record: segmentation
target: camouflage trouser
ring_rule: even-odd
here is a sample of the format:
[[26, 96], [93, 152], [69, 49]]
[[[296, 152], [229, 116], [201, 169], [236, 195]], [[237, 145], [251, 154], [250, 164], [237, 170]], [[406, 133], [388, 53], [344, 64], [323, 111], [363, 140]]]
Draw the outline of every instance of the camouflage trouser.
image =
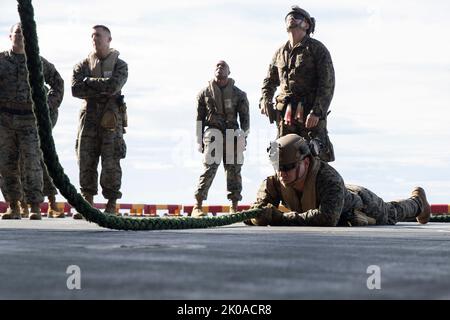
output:
[[[22, 187], [29, 203], [41, 203], [43, 200], [43, 173], [41, 163], [42, 154], [39, 145], [39, 141], [35, 119], [34, 115], [15, 115], [1, 112], [0, 117], [0, 172], [3, 178], [3, 191], [6, 201], [17, 201], [23, 199]], [[21, 182], [20, 157], [23, 157], [23, 170], [24, 174]]]
[[[225, 174], [226, 172], [227, 189], [228, 193], [227, 198], [233, 201], [240, 201], [242, 198], [241, 194], [242, 188], [242, 182], [241, 173], [242, 163], [238, 165], [236, 142], [234, 145], [234, 158], [231, 164], [226, 162], [226, 145], [224, 141], [222, 160], [224, 164]], [[204, 142], [204, 159], [203, 163], [204, 167], [204, 172], [200, 177], [197, 190], [195, 194], [196, 198], [207, 199], [207, 195], [218, 169], [220, 163], [207, 164], [206, 155], [211, 154], [214, 156], [215, 150], [211, 150], [211, 141], [208, 136], [207, 130], [204, 135], [203, 144]]]
[[[41, 162], [43, 173], [43, 195], [48, 197], [49, 196], [54, 196], [58, 193], [56, 188], [51, 177], [50, 176], [43, 160]], [[23, 181], [26, 181], [26, 173], [24, 161], [24, 158], [19, 155], [20, 159], [19, 161], [20, 165], [21, 184], [23, 188]], [[55, 125], [58, 117], [58, 109], [50, 109], [50, 117], [52, 124], [52, 128]], [[25, 192], [22, 187], [22, 195], [21, 199], [25, 201], [26, 203], [30, 203], [27, 196]], [[3, 179], [0, 174], [0, 188], [3, 194]], [[5, 193], [4, 196], [6, 199]]]
[[[52, 179], [49, 174], [46, 166], [43, 160], [41, 160], [41, 164], [43, 173], [43, 195], [48, 197], [49, 196], [54, 196], [58, 193]], [[20, 156], [20, 171], [21, 175], [22, 187], [24, 187], [24, 181], [26, 181], [26, 171], [24, 168], [24, 158]], [[29, 202], [27, 194], [24, 189], [23, 200], [27, 203], [31, 203]]]
[[[299, 135], [309, 141], [313, 138], [319, 139], [323, 145], [323, 148], [320, 153], [319, 156], [320, 159], [327, 162], [331, 162], [335, 160], [335, 158], [333, 146], [329, 138], [327, 128], [327, 120], [320, 120], [317, 126], [310, 129], [306, 129], [303, 123], [295, 121], [293, 125], [286, 125], [282, 119], [278, 123], [278, 138], [286, 135], [294, 133]], [[309, 135], [310, 131], [312, 133]]]
[[[356, 196], [353, 198], [355, 203], [353, 204], [345, 205], [355, 209], [359, 209], [366, 214], [366, 215], [375, 219], [377, 225], [392, 225], [398, 222], [407, 221], [412, 221], [419, 212], [422, 211], [422, 205], [419, 199], [412, 198], [401, 200], [386, 202], [371, 191], [363, 187], [354, 185], [346, 185], [347, 190]], [[362, 202], [362, 209], [360, 207]]]
[[126, 154], [126, 145], [123, 136], [122, 120], [120, 116], [115, 130], [103, 129], [99, 124], [99, 120], [96, 113], [87, 113], [83, 109], [80, 114], [80, 125], [76, 145], [76, 149], [80, 172], [79, 176], [81, 189], [82, 194], [87, 194], [96, 195], [98, 192], [98, 175], [97, 168], [101, 157], [101, 167], [100, 184], [102, 188], [102, 194], [107, 199], [120, 199], [122, 195], [120, 191], [122, 174], [122, 170], [120, 164], [120, 160], [125, 158]]

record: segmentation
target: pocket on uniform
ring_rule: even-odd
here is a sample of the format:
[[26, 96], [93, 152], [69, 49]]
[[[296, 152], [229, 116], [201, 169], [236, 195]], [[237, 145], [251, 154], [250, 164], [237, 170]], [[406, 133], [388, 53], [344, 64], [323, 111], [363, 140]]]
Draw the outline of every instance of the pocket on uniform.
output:
[[100, 124], [102, 128], [110, 130], [114, 130], [116, 127], [118, 123], [118, 117], [116, 113], [111, 110], [106, 110], [103, 115], [101, 120]]
[[224, 102], [225, 112], [229, 113], [233, 111], [233, 104], [232, 99], [224, 99]]
[[79, 141], [83, 131], [84, 125], [86, 118], [86, 111], [87, 110], [83, 109], [81, 111], [80, 109], [79, 119], [79, 123], [76, 141], [75, 142], [75, 151], [78, 156], [79, 154], [79, 147], [80, 141]]
[[123, 137], [117, 137], [115, 140], [115, 154], [118, 159], [123, 159], [126, 157], [127, 147]]

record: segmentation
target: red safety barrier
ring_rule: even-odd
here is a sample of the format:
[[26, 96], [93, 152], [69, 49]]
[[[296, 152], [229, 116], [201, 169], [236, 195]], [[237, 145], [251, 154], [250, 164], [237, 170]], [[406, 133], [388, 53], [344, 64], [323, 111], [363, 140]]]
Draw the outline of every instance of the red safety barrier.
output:
[[432, 204], [431, 207], [431, 211], [432, 213], [437, 215], [442, 214], [450, 214], [450, 205], [446, 204]]
[[158, 210], [167, 210], [167, 214], [170, 215], [177, 216], [181, 215], [182, 211], [182, 205], [161, 205], [152, 204], [148, 205], [144, 205], [144, 213], [145, 215], [156, 216], [158, 215]]

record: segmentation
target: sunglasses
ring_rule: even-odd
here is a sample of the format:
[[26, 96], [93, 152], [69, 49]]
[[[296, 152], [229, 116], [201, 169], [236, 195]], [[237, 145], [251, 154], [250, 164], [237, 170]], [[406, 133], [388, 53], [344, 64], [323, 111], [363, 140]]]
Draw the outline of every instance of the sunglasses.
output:
[[284, 172], [285, 172], [289, 171], [293, 169], [297, 166], [297, 162], [293, 163], [285, 165], [280, 165], [278, 166], [277, 171]]

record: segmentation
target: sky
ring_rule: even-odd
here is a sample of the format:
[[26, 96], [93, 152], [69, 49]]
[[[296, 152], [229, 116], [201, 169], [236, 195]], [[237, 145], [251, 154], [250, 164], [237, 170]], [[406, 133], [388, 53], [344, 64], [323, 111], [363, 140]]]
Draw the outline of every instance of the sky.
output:
[[[129, 65], [129, 78], [123, 89], [128, 108], [129, 125], [125, 137], [128, 148], [127, 157], [123, 162], [122, 203], [169, 204], [192, 204], [199, 177], [203, 170], [201, 154], [197, 151], [195, 136], [196, 96], [213, 76], [215, 63], [219, 60], [227, 60], [237, 86], [248, 94], [251, 113], [250, 133], [242, 171], [243, 185], [243, 205], [254, 202], [258, 187], [266, 176], [273, 174], [265, 149], [276, 136], [276, 129], [259, 112], [258, 105], [262, 83], [275, 50], [288, 40], [283, 19], [293, 4], [298, 4], [317, 19], [315, 37], [330, 50], [336, 74], [336, 86], [328, 120], [328, 130], [335, 149], [336, 161], [330, 164], [341, 173], [345, 182], [365, 186], [387, 201], [409, 197], [414, 185], [424, 186], [431, 204], [450, 203], [450, 44], [448, 40], [450, 3], [444, 0], [416, 1], [355, 0], [335, 1], [316, 0], [297, 3], [290, 1], [222, 1], [206, 0], [158, 2], [104, 0], [96, 1], [41, 0], [33, 1], [41, 55], [54, 64], [65, 81], [65, 94], [53, 134], [61, 163], [74, 185], [78, 187], [78, 170], [74, 148], [81, 100], [72, 97], [70, 87], [73, 66], [86, 57], [91, 50], [90, 29], [94, 24], [105, 24], [112, 30], [112, 45]], [[16, 1], [0, 0], [0, 51], [10, 48], [9, 27], [19, 20]], [[220, 167], [205, 204], [228, 204], [224, 171]], [[104, 202], [100, 187], [95, 202]]]

